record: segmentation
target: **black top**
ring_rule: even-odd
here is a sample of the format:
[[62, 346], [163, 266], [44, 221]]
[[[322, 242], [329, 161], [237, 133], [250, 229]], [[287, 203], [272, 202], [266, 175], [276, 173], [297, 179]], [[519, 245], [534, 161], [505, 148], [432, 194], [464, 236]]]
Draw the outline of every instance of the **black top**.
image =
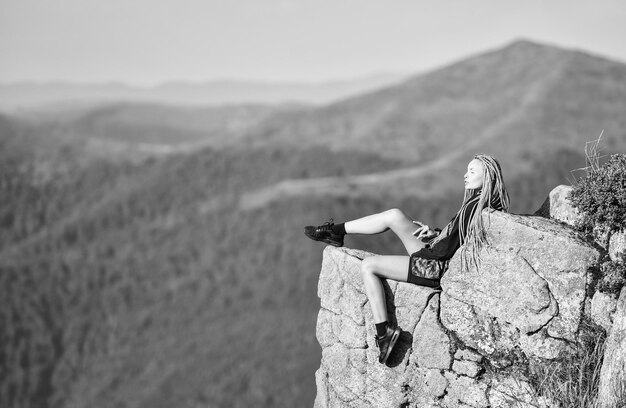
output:
[[[440, 236], [444, 236], [432, 246], [428, 245], [412, 254], [412, 256], [418, 256], [425, 259], [431, 259], [444, 261], [450, 259], [462, 244], [459, 229], [459, 223], [464, 232], [465, 237], [468, 233], [470, 222], [477, 208], [480, 195], [480, 191], [477, 191], [465, 202], [457, 214], [451, 220], [442, 231]], [[502, 208], [499, 198], [491, 202], [491, 207], [498, 210]]]

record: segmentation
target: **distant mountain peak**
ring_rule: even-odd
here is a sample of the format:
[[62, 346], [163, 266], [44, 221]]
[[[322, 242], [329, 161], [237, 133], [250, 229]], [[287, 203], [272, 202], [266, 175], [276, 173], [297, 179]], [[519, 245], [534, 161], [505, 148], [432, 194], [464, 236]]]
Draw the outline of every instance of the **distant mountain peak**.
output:
[[525, 38], [520, 38], [514, 40], [508, 44], [505, 48], [523, 48], [521, 47], [530, 48], [556, 48], [556, 47]]
[[523, 38], [520, 38], [501, 47], [491, 52], [494, 53], [500, 53], [504, 55], [518, 54], [525, 55], [553, 54], [554, 53], [571, 53], [574, 51], [560, 46], [543, 43]]
[[524, 38], [520, 38], [513, 41], [500, 48], [491, 51], [491, 53], [500, 54], [507, 57], [515, 55], [539, 57], [546, 56], [568, 58], [577, 56], [607, 62], [622, 64], [626, 62], [618, 60], [580, 48], [551, 44], [536, 41]]

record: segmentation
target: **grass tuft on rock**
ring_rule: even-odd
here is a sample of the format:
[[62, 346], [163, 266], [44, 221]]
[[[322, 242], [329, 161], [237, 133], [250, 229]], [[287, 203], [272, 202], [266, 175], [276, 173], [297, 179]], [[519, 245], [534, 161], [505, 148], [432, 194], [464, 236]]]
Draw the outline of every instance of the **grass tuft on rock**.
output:
[[592, 322], [589, 318], [585, 317], [581, 323], [577, 351], [572, 355], [562, 359], [549, 362], [531, 363], [529, 367], [529, 377], [531, 385], [539, 398], [543, 397], [557, 404], [561, 407], [576, 408], [594, 408], [598, 406], [597, 397], [606, 338], [606, 331], [600, 326]]

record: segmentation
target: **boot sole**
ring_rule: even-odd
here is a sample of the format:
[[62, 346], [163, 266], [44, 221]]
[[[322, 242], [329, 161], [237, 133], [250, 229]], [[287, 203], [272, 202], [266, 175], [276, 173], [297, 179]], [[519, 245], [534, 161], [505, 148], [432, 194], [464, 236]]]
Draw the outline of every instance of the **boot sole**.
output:
[[400, 333], [400, 329], [396, 328], [392, 337], [390, 340], [390, 343], [384, 358], [381, 364], [385, 364], [393, 349], [399, 337]]
[[319, 239], [309, 234], [305, 231], [305, 235], [309, 238], [315, 241], [322, 242], [337, 247], [341, 247], [343, 246], [343, 242], [338, 242], [327, 238], [321, 239]]

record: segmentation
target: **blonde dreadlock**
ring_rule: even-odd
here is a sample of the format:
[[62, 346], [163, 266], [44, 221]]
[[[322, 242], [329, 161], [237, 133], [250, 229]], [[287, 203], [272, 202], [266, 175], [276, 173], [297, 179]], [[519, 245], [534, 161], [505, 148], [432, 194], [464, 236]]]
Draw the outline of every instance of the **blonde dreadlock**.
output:
[[[480, 251], [483, 245], [487, 243], [485, 228], [483, 224], [482, 209], [487, 208], [508, 212], [510, 203], [509, 198], [503, 178], [501, 167], [496, 159], [487, 155], [480, 154], [473, 157], [483, 165], [483, 179], [482, 188], [479, 192], [478, 203], [471, 216], [467, 230], [459, 226], [459, 231], [461, 244], [465, 244], [462, 250], [461, 256], [463, 269], [466, 270], [468, 266], [468, 251], [474, 265], [477, 266], [480, 262]], [[465, 190], [464, 204], [476, 193], [474, 190]], [[466, 206], [464, 205], [459, 212], [459, 216], [463, 212]]]
[[[478, 191], [466, 188], [462, 206], [453, 219], [444, 229], [438, 237], [431, 241], [431, 246], [440, 241], [447, 236], [452, 228], [458, 227], [460, 242], [462, 246], [461, 260], [463, 269], [468, 270], [468, 251], [471, 260], [476, 267], [480, 261], [480, 250], [487, 241], [482, 216], [482, 209], [487, 208], [508, 212], [509, 206], [509, 197], [504, 182], [500, 165], [494, 157], [480, 154], [473, 157], [483, 165], [483, 173], [482, 188]], [[471, 213], [467, 216], [468, 207], [475, 203]], [[469, 218], [467, 225], [463, 225], [464, 221]]]

